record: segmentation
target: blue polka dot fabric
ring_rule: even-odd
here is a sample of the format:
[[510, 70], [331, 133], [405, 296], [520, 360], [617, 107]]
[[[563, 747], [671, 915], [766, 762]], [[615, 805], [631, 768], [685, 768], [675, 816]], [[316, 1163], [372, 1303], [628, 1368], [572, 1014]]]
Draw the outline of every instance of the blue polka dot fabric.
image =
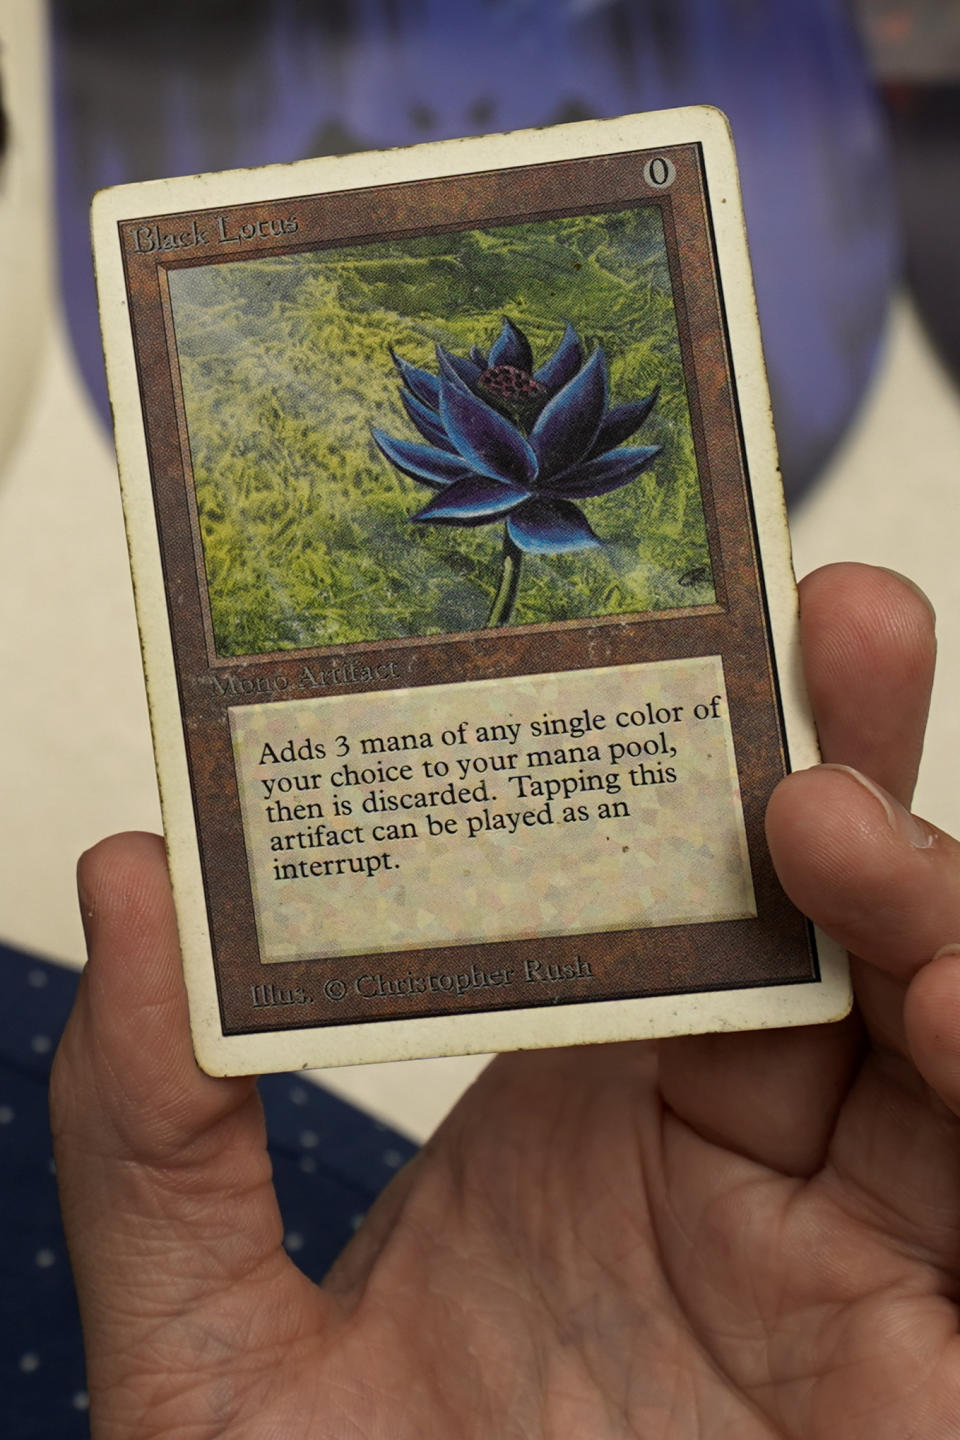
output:
[[[76, 990], [76, 973], [0, 945], [0, 963], [5, 980], [5, 1003], [0, 1012], [0, 1328], [0, 1431], [4, 1440], [87, 1440], [89, 1432], [82, 1346], [76, 1302], [59, 1215], [47, 1109], [50, 1064]], [[320, 1280], [391, 1176], [413, 1156], [416, 1147], [406, 1138], [299, 1076], [270, 1076], [260, 1081], [287, 1251], [309, 1277]]]

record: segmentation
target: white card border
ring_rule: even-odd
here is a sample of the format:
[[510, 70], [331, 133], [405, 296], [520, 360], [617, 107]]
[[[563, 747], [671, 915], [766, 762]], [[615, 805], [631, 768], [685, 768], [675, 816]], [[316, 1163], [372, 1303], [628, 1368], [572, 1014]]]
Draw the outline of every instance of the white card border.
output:
[[804, 769], [820, 760], [801, 675], [795, 585], [732, 138], [726, 117], [711, 107], [691, 107], [538, 130], [116, 187], [94, 197], [92, 224], [102, 327], [162, 806], [197, 1060], [209, 1074], [229, 1075], [696, 1033], [802, 1025], [840, 1019], [852, 1002], [847, 955], [827, 937], [815, 931], [821, 978], [818, 982], [369, 1022], [223, 1036], [164, 584], [118, 228], [124, 221], [222, 206], [231, 206], [696, 142], [702, 147], [723, 298], [791, 769]]

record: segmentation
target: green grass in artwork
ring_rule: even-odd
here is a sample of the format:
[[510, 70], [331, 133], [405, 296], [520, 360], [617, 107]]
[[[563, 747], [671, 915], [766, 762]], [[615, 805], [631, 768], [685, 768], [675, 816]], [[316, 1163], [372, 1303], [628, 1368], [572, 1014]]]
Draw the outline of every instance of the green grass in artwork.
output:
[[501, 578], [503, 522], [464, 527], [410, 522], [434, 492], [396, 470], [374, 444], [370, 429], [422, 443], [402, 406], [390, 345], [411, 364], [437, 374], [436, 344], [464, 357], [475, 344], [488, 351], [508, 315], [529, 339], [538, 366], [555, 350], [569, 322], [589, 352], [599, 343], [609, 361], [611, 406], [638, 400], [660, 386], [658, 401], [633, 444], [663, 447], [650, 469], [614, 491], [577, 503], [604, 547], [559, 554], [526, 555], [510, 622], [524, 624], [688, 607], [713, 602], [714, 590], [660, 212], [643, 207], [615, 214], [583, 216], [170, 271], [170, 285], [216, 649], [222, 657], [477, 629], [486, 625]]

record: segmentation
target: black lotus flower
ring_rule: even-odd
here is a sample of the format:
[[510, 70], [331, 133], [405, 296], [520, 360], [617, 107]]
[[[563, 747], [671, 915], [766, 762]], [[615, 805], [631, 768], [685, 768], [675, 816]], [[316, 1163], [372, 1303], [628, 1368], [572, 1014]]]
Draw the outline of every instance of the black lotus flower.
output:
[[609, 409], [609, 381], [605, 353], [599, 345], [585, 362], [577, 333], [569, 323], [555, 353], [536, 371], [529, 340], [508, 318], [487, 356], [475, 345], [467, 358], [437, 347], [438, 374], [414, 366], [390, 350], [402, 381], [401, 400], [425, 443], [409, 442], [373, 428], [372, 436], [379, 449], [400, 472], [437, 492], [411, 519], [418, 522], [473, 526], [504, 520], [505, 575], [489, 623], [504, 624], [512, 608], [522, 552], [548, 554], [599, 547], [602, 543], [576, 502], [609, 493], [632, 481], [650, 466], [662, 447], [622, 446], [648, 418], [660, 389], [643, 399]]

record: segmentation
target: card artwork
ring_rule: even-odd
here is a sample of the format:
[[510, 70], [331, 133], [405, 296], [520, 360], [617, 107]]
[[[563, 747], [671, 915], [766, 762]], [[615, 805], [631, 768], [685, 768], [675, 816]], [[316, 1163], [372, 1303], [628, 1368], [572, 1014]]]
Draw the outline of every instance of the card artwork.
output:
[[695, 109], [267, 169], [122, 187], [97, 197], [94, 232], [107, 358], [164, 813], [198, 1059], [215, 1074], [834, 1019], [848, 1006], [846, 963], [783, 896], [763, 841], [763, 809], [780, 778], [818, 758], [796, 664], [796, 605], [732, 147], [722, 115]]

